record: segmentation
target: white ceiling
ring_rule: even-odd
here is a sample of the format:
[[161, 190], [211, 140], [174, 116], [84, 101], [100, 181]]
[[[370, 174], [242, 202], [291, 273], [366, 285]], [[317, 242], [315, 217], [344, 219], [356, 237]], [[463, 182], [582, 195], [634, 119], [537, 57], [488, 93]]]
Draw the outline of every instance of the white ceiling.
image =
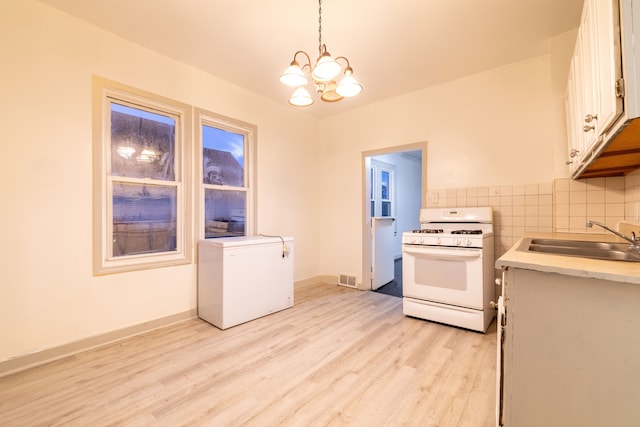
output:
[[[547, 38], [578, 27], [582, 0], [325, 0], [322, 5], [322, 37], [332, 56], [346, 56], [365, 90], [358, 96], [331, 105], [318, 100], [303, 111], [321, 118], [436, 84], [547, 53]], [[318, 50], [318, 1], [312, 0], [39, 0], [153, 50], [272, 99], [285, 105], [292, 90], [279, 82], [278, 77], [289, 64], [296, 50], [306, 50], [314, 60]]]

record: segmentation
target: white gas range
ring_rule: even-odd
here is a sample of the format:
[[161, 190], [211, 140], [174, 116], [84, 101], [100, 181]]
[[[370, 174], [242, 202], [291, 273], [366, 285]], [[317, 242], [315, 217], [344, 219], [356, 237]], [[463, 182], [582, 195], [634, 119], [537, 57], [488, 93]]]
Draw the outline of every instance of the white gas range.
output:
[[420, 210], [421, 229], [403, 233], [403, 310], [405, 315], [475, 330], [485, 332], [496, 313], [490, 302], [495, 299], [494, 273], [492, 208], [488, 207], [473, 208], [429, 208]]

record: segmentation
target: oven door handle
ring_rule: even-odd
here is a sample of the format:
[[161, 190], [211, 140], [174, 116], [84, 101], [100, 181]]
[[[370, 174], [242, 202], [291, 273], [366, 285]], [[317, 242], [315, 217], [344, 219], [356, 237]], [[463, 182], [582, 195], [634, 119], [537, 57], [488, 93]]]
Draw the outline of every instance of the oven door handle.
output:
[[425, 256], [436, 259], [450, 259], [473, 258], [477, 258], [481, 257], [481, 250], [477, 249], [448, 249], [440, 248], [436, 249], [426, 248], [404, 248], [404, 252], [408, 254], [425, 257]]

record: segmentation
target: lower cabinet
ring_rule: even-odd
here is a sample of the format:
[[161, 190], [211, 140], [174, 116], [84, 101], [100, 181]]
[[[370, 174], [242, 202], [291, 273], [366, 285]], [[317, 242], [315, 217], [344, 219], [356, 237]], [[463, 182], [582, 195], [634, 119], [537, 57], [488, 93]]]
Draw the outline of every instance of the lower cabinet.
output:
[[640, 426], [640, 285], [508, 267], [503, 277], [504, 326], [501, 347], [499, 338], [498, 377], [498, 424], [511, 427], [565, 427]]

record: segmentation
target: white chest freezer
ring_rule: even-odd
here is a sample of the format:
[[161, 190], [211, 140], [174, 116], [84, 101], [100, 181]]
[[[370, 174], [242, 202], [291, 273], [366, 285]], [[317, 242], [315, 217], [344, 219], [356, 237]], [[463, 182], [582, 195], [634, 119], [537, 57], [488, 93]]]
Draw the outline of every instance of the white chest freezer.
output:
[[200, 240], [198, 246], [198, 316], [222, 330], [293, 306], [294, 300], [293, 283], [294, 239], [290, 237], [272, 237], [248, 236]]

